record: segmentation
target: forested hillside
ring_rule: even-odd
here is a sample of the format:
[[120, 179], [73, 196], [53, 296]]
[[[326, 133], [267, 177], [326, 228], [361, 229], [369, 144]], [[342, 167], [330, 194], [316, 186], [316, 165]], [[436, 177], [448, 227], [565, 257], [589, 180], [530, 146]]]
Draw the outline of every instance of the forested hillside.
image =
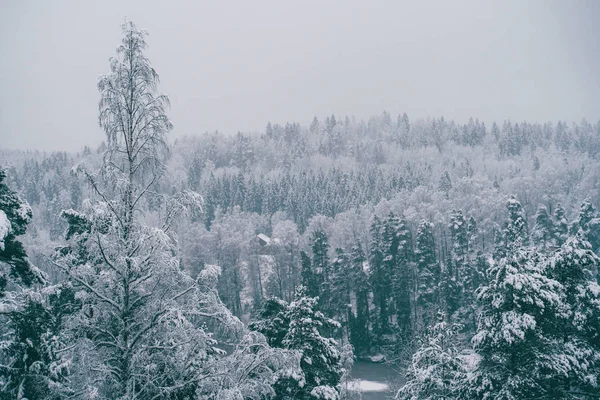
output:
[[[264, 132], [196, 133], [178, 139], [168, 138], [167, 100], [156, 91], [157, 78], [143, 55], [145, 37], [131, 25], [125, 29], [123, 44], [109, 74], [100, 80], [100, 123], [107, 135], [103, 143], [75, 154], [1, 150], [0, 200], [0, 262], [8, 266], [1, 277], [2, 315], [12, 328], [2, 328], [2, 398], [63, 398], [82, 395], [97, 399], [114, 390], [122, 398], [267, 398], [275, 393], [304, 398], [336, 398], [349, 395], [336, 386], [347, 372], [342, 362], [353, 353], [362, 358], [381, 356], [408, 373], [409, 382], [398, 392], [398, 398], [585, 398], [599, 394], [600, 348], [600, 212], [600, 122], [498, 121], [488, 126], [474, 117], [465, 124], [438, 116], [422, 120], [384, 112], [365, 121], [348, 116], [307, 117], [307, 122], [267, 122]], [[153, 129], [124, 129], [113, 116], [122, 112], [116, 93], [128, 73], [139, 79], [137, 103], [128, 118], [147, 121]], [[245, 369], [247, 374], [230, 381], [222, 377]], [[226, 356], [217, 343], [236, 349]]]

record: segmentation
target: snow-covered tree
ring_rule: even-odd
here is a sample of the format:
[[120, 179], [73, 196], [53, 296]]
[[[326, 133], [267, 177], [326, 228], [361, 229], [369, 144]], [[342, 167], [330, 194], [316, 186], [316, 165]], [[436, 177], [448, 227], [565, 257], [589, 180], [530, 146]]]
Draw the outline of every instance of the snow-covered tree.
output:
[[580, 231], [585, 239], [590, 243], [594, 251], [600, 251], [600, 215], [596, 210], [592, 203], [588, 200], [587, 200], [582, 203], [576, 220], [571, 225], [570, 230], [572, 235], [576, 234]]
[[453, 399], [458, 398], [462, 383], [465, 377], [465, 370], [456, 345], [456, 336], [461, 328], [460, 325], [447, 323], [443, 314], [439, 313], [438, 322], [429, 328], [421, 341], [421, 345], [412, 357], [412, 361], [408, 368], [407, 375], [407, 381], [397, 393], [394, 399], [401, 400], [422, 400]]
[[384, 228], [380, 219], [374, 215], [370, 230], [371, 236], [369, 246], [369, 278], [373, 291], [374, 297], [373, 301], [377, 309], [377, 317], [375, 328], [380, 335], [388, 329], [388, 317], [387, 308], [388, 298], [384, 292], [384, 287], [389, 287], [390, 281], [390, 276], [384, 265], [385, 250], [383, 246], [383, 232]]
[[452, 188], [452, 184], [450, 176], [448, 172], [449, 171], [444, 171], [444, 172], [440, 178], [439, 184], [438, 186], [440, 191], [444, 192], [446, 196], [447, 198], [449, 194], [449, 192]]
[[319, 286], [318, 294], [321, 306], [327, 309], [329, 307], [330, 297], [330, 266], [328, 254], [329, 248], [329, 243], [327, 235], [323, 230], [319, 229], [313, 231], [311, 237], [312, 263], [312, 269], [316, 276]]
[[258, 314], [257, 318], [249, 324], [249, 329], [252, 331], [256, 331], [262, 333], [266, 338], [270, 346], [281, 348], [283, 347], [283, 340], [287, 332], [289, 325], [288, 305], [285, 301], [275, 297], [271, 297], [264, 300]]
[[[417, 266], [418, 281], [417, 292], [418, 303], [421, 309], [421, 316], [424, 327], [428, 326], [433, 320], [440, 300], [439, 295], [439, 287], [441, 276], [439, 264], [436, 259], [435, 245], [433, 231], [433, 224], [425, 220], [421, 220], [416, 236], [415, 259]], [[453, 273], [449, 278], [454, 280]]]
[[494, 258], [498, 260], [509, 255], [513, 248], [527, 245], [529, 236], [527, 220], [525, 216], [523, 208], [520, 202], [512, 195], [505, 204], [508, 211], [508, 220], [504, 225], [502, 230], [496, 232], [494, 254]]
[[[70, 352], [75, 368], [70, 381], [73, 391], [83, 396], [97, 396], [123, 399], [189, 397], [204, 387], [203, 383], [212, 379], [211, 370], [222, 366], [215, 339], [207, 329], [213, 327], [220, 332], [228, 331], [239, 336], [242, 325], [219, 300], [216, 289], [220, 268], [206, 264], [195, 281], [182, 269], [176, 253], [176, 241], [172, 229], [177, 217], [189, 209], [200, 206], [201, 197], [193, 192], [181, 192], [169, 197], [156, 194], [155, 187], [165, 170], [163, 161], [166, 150], [166, 135], [172, 127], [165, 112], [169, 100], [157, 91], [158, 76], [144, 55], [146, 33], [137, 29], [131, 22], [123, 26], [123, 38], [116, 57], [111, 60], [111, 72], [100, 79], [100, 124], [106, 132], [107, 148], [100, 171], [94, 174], [82, 167], [77, 169], [87, 178], [95, 197], [85, 201], [81, 211], [68, 211], [71, 236], [68, 246], [59, 250], [52, 263], [65, 275], [76, 291], [75, 298], [82, 303], [81, 311], [72, 320], [72, 329], [81, 333]], [[143, 223], [141, 206], [158, 196], [162, 205], [160, 224], [150, 226]], [[85, 225], [87, 229], [80, 229], [74, 224]], [[86, 259], [81, 259], [83, 245]]]
[[466, 385], [468, 391], [474, 399], [502, 399], [549, 398], [546, 378], [561, 373], [560, 361], [555, 358], [556, 341], [552, 333], [552, 327], [557, 315], [563, 311], [563, 304], [561, 299], [563, 288], [560, 283], [544, 275], [543, 259], [535, 250], [521, 247], [514, 247], [507, 255], [492, 265], [488, 271], [489, 282], [478, 289], [478, 300], [481, 307], [477, 331], [472, 340], [475, 351], [482, 357], [474, 373], [470, 375]]
[[593, 252], [590, 245], [582, 236], [582, 231], [580, 234], [569, 238], [545, 263], [546, 274], [563, 285], [564, 290], [563, 295], [564, 310], [558, 315], [552, 327], [552, 331], [556, 337], [560, 354], [560, 359], [563, 363], [561, 373], [550, 382], [556, 398], [582, 398], [600, 391], [600, 314], [600, 287], [597, 283], [595, 277], [600, 265], [600, 259]]
[[64, 328], [70, 316], [79, 309], [79, 304], [74, 298], [74, 292], [66, 285], [45, 285], [39, 288], [30, 288], [17, 292], [12, 292], [4, 299], [8, 302], [3, 304], [2, 313], [6, 318], [8, 331], [1, 335], [0, 344], [1, 353], [0, 380], [0, 399], [54, 399], [75, 394], [69, 386], [69, 378], [71, 367], [71, 359], [62, 355], [71, 348], [73, 336]]
[[410, 339], [414, 329], [411, 316], [413, 304], [411, 288], [414, 283], [414, 263], [413, 265], [414, 255], [412, 241], [412, 234], [408, 224], [405, 218], [401, 218], [398, 222], [394, 231], [397, 249], [394, 258], [394, 266], [391, 274], [392, 284], [392, 289], [396, 318], [396, 323], [398, 327], [400, 335], [406, 340]]
[[207, 370], [195, 393], [186, 398], [223, 400], [244, 399], [268, 399], [279, 398], [273, 383], [282, 379], [292, 380], [303, 384], [304, 380], [299, 364], [300, 358], [297, 352], [269, 346], [263, 335], [256, 332], [250, 332], [243, 337], [230, 355], [222, 358]]
[[320, 331], [329, 328], [339, 327], [339, 323], [324, 316], [317, 308], [317, 299], [306, 295], [306, 289], [302, 286], [297, 288], [295, 300], [290, 304], [287, 314], [290, 322], [288, 331], [283, 340], [283, 346], [288, 349], [300, 351], [301, 355], [301, 360], [300, 364], [306, 381], [299, 384], [296, 378], [278, 381], [278, 398], [313, 399], [337, 399], [339, 395], [339, 385], [343, 372], [340, 354], [335, 340], [321, 335]]
[[20, 198], [14, 191], [9, 188], [6, 182], [6, 170], [0, 168], [0, 296], [1, 298], [10, 279], [20, 284], [29, 285], [40, 280], [41, 276], [36, 268], [32, 265], [22, 244], [18, 237], [24, 235], [28, 225], [32, 217], [32, 211], [28, 203]]
[[565, 214], [565, 210], [559, 202], [556, 207], [554, 211], [553, 226], [553, 236], [557, 246], [561, 246], [566, 240], [568, 236], [568, 225], [567, 220]]
[[318, 296], [320, 291], [317, 274], [315, 272], [313, 266], [312, 261], [306, 252], [302, 251], [300, 252], [301, 266], [301, 282], [303, 286], [307, 288], [307, 294], [311, 296]]
[[23, 236], [32, 217], [32, 211], [28, 203], [20, 198], [6, 183], [6, 170], [0, 168], [0, 350], [0, 399], [19, 398], [48, 398], [50, 394], [49, 383], [51, 379], [48, 369], [53, 359], [49, 353], [49, 347], [45, 336], [51, 323], [51, 319], [42, 302], [41, 295], [37, 295], [35, 289], [30, 288], [31, 285], [45, 283], [43, 275], [30, 261], [19, 236]]
[[352, 248], [350, 255], [350, 268], [348, 272], [353, 287], [356, 300], [356, 304], [355, 315], [353, 312], [353, 318], [350, 323], [350, 340], [359, 355], [368, 352], [370, 348], [370, 335], [369, 324], [370, 320], [369, 297], [369, 286], [368, 277], [363, 267], [365, 260], [365, 256], [361, 244], [357, 241]]
[[[354, 286], [350, 255], [340, 248], [335, 248], [335, 257], [331, 260], [330, 283], [330, 316], [338, 321], [346, 327], [346, 336], [349, 336], [350, 317], [351, 293]], [[342, 337], [344, 335], [342, 331]]]
[[547, 251], [548, 247], [553, 244], [553, 235], [554, 231], [553, 222], [551, 219], [545, 206], [539, 206], [535, 216], [535, 224], [531, 232], [531, 238], [534, 245], [535, 245], [543, 251]]

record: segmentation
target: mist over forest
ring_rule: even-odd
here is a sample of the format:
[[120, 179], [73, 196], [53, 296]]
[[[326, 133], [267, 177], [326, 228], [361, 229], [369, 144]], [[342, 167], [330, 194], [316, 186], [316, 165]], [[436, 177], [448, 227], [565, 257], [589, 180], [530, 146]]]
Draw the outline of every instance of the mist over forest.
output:
[[266, 121], [264, 130], [225, 135], [217, 131], [170, 138], [169, 98], [161, 93], [158, 76], [146, 54], [147, 34], [130, 22], [123, 24], [122, 41], [99, 80], [99, 124], [106, 134], [103, 141], [74, 153], [0, 149], [0, 399], [349, 399], [362, 397], [361, 376], [353, 376], [354, 363], [385, 364], [397, 377], [384, 382], [386, 396], [401, 399], [598, 399], [600, 395], [600, 183], [600, 121], [498, 121], [486, 125], [475, 115], [464, 124], [438, 116], [422, 119], [384, 111], [365, 120], [349, 115], [307, 115], [304, 121]]

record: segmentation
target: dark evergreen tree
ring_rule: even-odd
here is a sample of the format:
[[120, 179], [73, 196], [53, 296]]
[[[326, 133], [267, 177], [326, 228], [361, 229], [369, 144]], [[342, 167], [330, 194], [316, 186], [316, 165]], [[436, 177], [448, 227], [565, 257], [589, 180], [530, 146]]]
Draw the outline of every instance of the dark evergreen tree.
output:
[[508, 200], [506, 205], [508, 212], [508, 220], [501, 231], [497, 231], [495, 238], [494, 259], [499, 260], [504, 257], [508, 256], [508, 251], [513, 247], [518, 247], [527, 245], [529, 236], [527, 220], [525, 216], [521, 203], [512, 195]]
[[15, 279], [19, 282], [25, 285], [30, 285], [42, 279], [36, 268], [30, 262], [23, 246], [17, 237], [25, 234], [28, 225], [32, 217], [32, 212], [27, 202], [23, 200], [12, 190], [6, 184], [6, 171], [0, 168], [0, 264], [4, 264], [8, 266], [8, 274], [4, 273], [4, 269], [0, 270], [0, 297], [2, 297], [6, 286], [10, 279]]
[[[330, 308], [329, 312], [332, 318], [336, 319], [346, 328], [346, 332], [345, 336], [349, 338], [350, 320], [352, 316], [351, 307], [351, 294], [353, 286], [350, 255], [340, 248], [335, 248], [335, 257], [331, 260], [330, 283]], [[342, 339], [344, 338], [344, 332], [340, 331]]]
[[[304, 385], [298, 385], [298, 381], [291, 379], [281, 379], [275, 386], [279, 398], [284, 399], [339, 398], [338, 385], [343, 372], [340, 355], [335, 340], [321, 335], [320, 331], [333, 329], [340, 326], [337, 321], [327, 318], [318, 308], [316, 298], [307, 296], [306, 289], [302, 285], [296, 289], [295, 299], [288, 307], [287, 315], [289, 319], [289, 329], [283, 340], [283, 348], [300, 351], [301, 355], [301, 367], [304, 374], [305, 381]], [[328, 394], [333, 397], [324, 397]]]
[[313, 265], [311, 260], [309, 256], [302, 250], [300, 254], [301, 264], [301, 279], [302, 283], [306, 288], [308, 296], [317, 297], [320, 292], [316, 274], [313, 270]]
[[547, 251], [549, 247], [553, 244], [553, 224], [545, 206], [539, 206], [536, 213], [535, 218], [535, 224], [532, 230], [531, 235], [532, 243], [537, 247], [543, 251]]
[[[29, 287], [35, 284], [47, 285], [46, 280], [38, 269], [32, 265], [18, 237], [24, 234], [32, 217], [32, 212], [28, 204], [5, 184], [5, 170], [0, 169], [0, 264], [8, 265], [8, 274], [0, 276], [0, 368], [0, 399], [52, 399], [61, 394], [68, 394], [63, 386], [68, 367], [61, 359], [59, 352], [66, 344], [68, 334], [61, 331], [63, 317], [71, 312], [72, 306], [76, 304], [73, 290], [60, 286], [46, 287], [44, 292]], [[9, 293], [5, 293], [7, 282], [12, 282], [14, 290]]]
[[270, 346], [279, 348], [283, 348], [283, 340], [288, 330], [290, 322], [288, 312], [288, 305], [285, 301], [275, 297], [269, 297], [263, 301], [261, 308], [256, 319], [251, 322], [248, 327], [251, 330], [262, 333], [266, 338]]
[[452, 268], [454, 273], [454, 277], [458, 282], [468, 277], [469, 261], [468, 257], [469, 249], [469, 233], [467, 223], [461, 211], [456, 211], [456, 210], [451, 213], [448, 227], [450, 232], [451, 240], [451, 251], [453, 264]]
[[567, 220], [565, 214], [565, 210], [559, 202], [556, 207], [554, 212], [553, 225], [553, 235], [554, 241], [557, 246], [561, 246], [566, 240], [568, 236], [568, 225]]
[[545, 276], [542, 261], [539, 254], [534, 250], [513, 246], [506, 256], [490, 267], [488, 275], [489, 281], [478, 289], [478, 299], [481, 309], [478, 324], [477, 332], [472, 341], [475, 349], [481, 358], [475, 371], [465, 384], [473, 399], [508, 399], [551, 398], [545, 382], [548, 376], [560, 374], [560, 365], [554, 358], [555, 341], [551, 332], [555, 317], [562, 307], [560, 295], [562, 287], [558, 282]]
[[552, 255], [545, 264], [546, 274], [564, 287], [563, 309], [556, 316], [551, 328], [557, 342], [557, 360], [565, 360], [560, 366], [563, 373], [549, 377], [548, 387], [554, 398], [568, 398], [579, 399], [600, 391], [600, 382], [592, 377], [600, 377], [600, 290], [595, 277], [600, 265], [600, 260], [592, 250], [590, 244], [579, 234], [568, 239], [557, 252]]
[[[378, 294], [380, 315], [382, 331], [388, 329], [389, 320], [394, 310], [392, 309], [396, 304], [391, 301], [392, 297], [397, 298], [402, 293], [392, 293], [394, 280], [394, 276], [398, 274], [399, 254], [399, 237], [398, 233], [399, 227], [399, 220], [391, 211], [383, 224], [381, 235], [382, 265], [378, 272], [379, 274], [376, 280], [378, 284], [377, 290]], [[407, 325], [407, 320], [397, 321], [399, 325]], [[408, 319], [408, 326], [410, 326], [410, 319]], [[399, 279], [397, 283], [402, 283]]]
[[412, 234], [406, 220], [403, 217], [398, 223], [395, 235], [397, 242], [397, 247], [395, 264], [395, 268], [392, 272], [393, 296], [395, 302], [396, 322], [399, 329], [399, 333], [405, 340], [409, 340], [413, 334], [412, 313], [412, 295], [411, 288], [414, 284], [413, 271], [413, 265], [414, 256], [412, 240]]
[[584, 239], [588, 241], [591, 245], [593, 250], [597, 252], [600, 251], [600, 217], [592, 203], [588, 199], [581, 204], [579, 213], [577, 218], [571, 225], [570, 231], [573, 236], [580, 231]]
[[331, 277], [330, 264], [328, 255], [329, 247], [328, 238], [326, 234], [323, 230], [317, 229], [311, 234], [312, 266], [312, 270], [315, 275], [318, 286], [317, 296], [319, 297], [319, 304], [327, 314], [331, 311], [331, 296], [330, 292], [331, 288]]
[[389, 296], [390, 276], [384, 264], [384, 260], [386, 256], [383, 240], [384, 226], [379, 218], [375, 215], [371, 227], [371, 239], [369, 249], [369, 275], [374, 297], [374, 303], [377, 308], [377, 318], [375, 327], [377, 336], [379, 337], [388, 331], [388, 297], [386, 297], [386, 289]]
[[448, 199], [449, 193], [449, 192], [452, 188], [452, 184], [450, 176], [448, 172], [449, 171], [444, 171], [444, 172], [440, 178], [439, 185], [439, 190], [445, 193], [445, 194]]
[[367, 274], [365, 272], [363, 266], [365, 262], [365, 256], [359, 241], [356, 241], [353, 247], [350, 256], [350, 264], [351, 268], [349, 273], [353, 284], [356, 301], [356, 307], [354, 317], [351, 324], [350, 340], [355, 349], [358, 354], [365, 354], [369, 352], [370, 348], [370, 338], [369, 323], [370, 319], [369, 300], [369, 295], [370, 291]]
[[439, 302], [439, 286], [441, 278], [441, 273], [440, 266], [436, 259], [436, 254], [435, 239], [433, 233], [433, 225], [425, 220], [422, 220], [416, 233], [415, 259], [417, 267], [418, 280], [418, 284], [417, 288], [418, 292], [417, 296], [423, 327], [427, 327], [431, 323], [438, 310]]

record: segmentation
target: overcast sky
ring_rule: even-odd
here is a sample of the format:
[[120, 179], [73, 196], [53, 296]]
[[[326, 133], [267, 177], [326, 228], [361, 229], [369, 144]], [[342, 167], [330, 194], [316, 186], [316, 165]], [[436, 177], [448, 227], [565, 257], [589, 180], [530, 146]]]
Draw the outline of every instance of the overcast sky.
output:
[[308, 125], [313, 115], [354, 115], [362, 119], [387, 109], [393, 115], [406, 111], [411, 118], [442, 116], [464, 122], [471, 116], [487, 121], [508, 119], [530, 121], [600, 119], [600, 1], [385, 1], [147, 1], [54, 1], [0, 0], [0, 147], [51, 150], [77, 150], [87, 144], [95, 146], [105, 138], [97, 123], [97, 77], [108, 71], [108, 58], [115, 54], [125, 16], [150, 33], [148, 55], [161, 78], [160, 90], [169, 95], [172, 102], [171, 116], [175, 136], [218, 130], [225, 133], [263, 129], [267, 122], [297, 121]]

